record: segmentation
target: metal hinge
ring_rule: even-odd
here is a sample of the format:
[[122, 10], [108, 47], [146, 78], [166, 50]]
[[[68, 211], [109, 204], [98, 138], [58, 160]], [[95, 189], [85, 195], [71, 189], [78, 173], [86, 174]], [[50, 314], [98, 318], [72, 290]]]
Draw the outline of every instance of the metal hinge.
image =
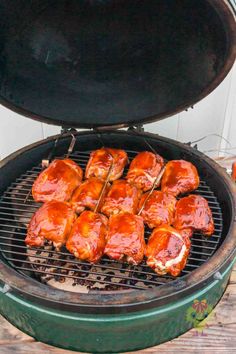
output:
[[234, 13], [236, 13], [236, 1], [234, 0], [229, 0], [229, 4], [230, 4]]
[[192, 105], [188, 107], [184, 110], [187, 112], [188, 112], [189, 109], [194, 109], [194, 106]]
[[144, 132], [144, 128], [143, 125], [137, 125], [135, 126], [130, 126], [128, 129], [128, 131], [133, 130], [131, 131], [136, 131], [141, 133]]
[[64, 135], [62, 134], [73, 133], [77, 133], [77, 130], [74, 128], [70, 128], [62, 126], [61, 129], [61, 134]]
[[198, 150], [198, 145], [196, 144], [192, 145], [192, 142], [188, 142], [184, 144], [187, 145], [197, 150]]

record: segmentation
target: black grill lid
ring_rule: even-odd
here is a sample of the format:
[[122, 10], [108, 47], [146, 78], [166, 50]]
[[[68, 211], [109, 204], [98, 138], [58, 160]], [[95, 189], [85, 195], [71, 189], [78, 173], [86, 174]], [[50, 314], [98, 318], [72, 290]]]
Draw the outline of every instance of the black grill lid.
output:
[[198, 0], [53, 0], [46, 1], [40, 0], [30, 1], [26, 0], [0, 0], [0, 13], [1, 17], [0, 32], [0, 99], [1, 103], [18, 112], [35, 119], [53, 124], [74, 127], [89, 127], [117, 125], [134, 125], [164, 118], [192, 105], [212, 91], [224, 78], [233, 64], [235, 56], [235, 21], [230, 1]]

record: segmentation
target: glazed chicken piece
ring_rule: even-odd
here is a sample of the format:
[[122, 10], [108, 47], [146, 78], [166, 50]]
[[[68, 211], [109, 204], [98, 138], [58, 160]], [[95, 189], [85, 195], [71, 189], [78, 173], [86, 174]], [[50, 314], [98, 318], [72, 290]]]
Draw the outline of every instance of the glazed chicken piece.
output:
[[201, 196], [197, 195], [190, 195], [183, 198], [178, 201], [176, 207], [175, 220], [173, 224], [175, 228], [180, 230], [184, 229], [189, 228], [193, 230], [197, 230], [208, 236], [212, 235], [214, 232], [214, 222], [212, 217], [212, 213], [209, 207], [207, 200]]
[[64, 202], [56, 201], [51, 201], [44, 204], [36, 211], [31, 220], [28, 227], [27, 234], [25, 241], [26, 245], [38, 247], [43, 246], [46, 240], [53, 242], [54, 246], [58, 249], [65, 244], [71, 230], [73, 224], [76, 218], [76, 215], [68, 203]]
[[234, 183], [235, 181], [236, 183], [236, 162], [233, 162], [232, 167], [231, 177]]
[[148, 192], [143, 195], [140, 201], [139, 205], [139, 209], [143, 207], [142, 211], [140, 215], [141, 215], [145, 223], [151, 228], [157, 227], [164, 224], [168, 224], [171, 225], [174, 219], [175, 208], [177, 200], [173, 195], [165, 193], [161, 191], [154, 190], [147, 200]]
[[108, 216], [113, 214], [117, 214], [120, 212], [127, 212], [135, 214], [137, 210], [139, 199], [141, 195], [141, 191], [135, 186], [131, 184], [125, 180], [118, 180], [114, 181], [112, 186], [108, 193], [106, 198], [105, 198], [103, 207], [102, 207], [101, 211]]
[[146, 264], [151, 268], [159, 275], [171, 274], [173, 276], [178, 276], [184, 268], [186, 264], [187, 258], [189, 254], [191, 244], [190, 239], [192, 232], [190, 229], [182, 231], [179, 231], [168, 225], [164, 225], [154, 229], [148, 241], [145, 252], [147, 259]]
[[102, 256], [104, 252], [107, 230], [107, 226], [108, 220], [104, 215], [90, 211], [84, 211], [77, 219], [67, 240], [66, 247], [70, 253], [71, 253], [78, 259], [87, 261], [93, 263], [97, 262]]
[[[92, 177], [87, 180], [86, 180], [78, 187], [77, 187], [72, 196], [71, 201], [72, 208], [78, 213], [80, 213], [86, 209], [94, 210], [99, 200], [100, 195], [104, 185], [104, 181], [95, 177]], [[102, 198], [99, 204], [98, 212], [103, 203], [104, 198], [106, 195], [109, 189], [110, 184], [108, 184], [104, 191]]]
[[199, 177], [198, 172], [195, 166], [191, 163], [187, 161], [183, 160], [171, 160], [166, 165], [166, 169], [163, 176], [161, 184], [161, 188], [163, 192], [167, 192], [172, 194], [175, 196], [185, 193], [190, 192], [198, 188], [199, 184]]
[[160, 155], [154, 154], [151, 152], [145, 151], [137, 154], [131, 163], [126, 177], [129, 182], [134, 184], [140, 189], [144, 191], [151, 189], [156, 178], [160, 172], [162, 167], [164, 166], [164, 160]]
[[103, 180], [106, 180], [110, 168], [113, 163], [112, 170], [109, 179], [111, 182], [121, 177], [125, 166], [128, 162], [128, 156], [124, 150], [107, 148], [101, 148], [101, 149], [94, 151], [90, 154], [90, 158], [87, 165], [85, 175], [86, 178], [97, 177]]
[[83, 176], [83, 172], [81, 168], [73, 161], [69, 159], [62, 160], [54, 160], [46, 169], [41, 172], [35, 181], [32, 188], [32, 193], [33, 197], [36, 202], [45, 202], [53, 200], [62, 201], [69, 201], [71, 197], [73, 192], [80, 184], [82, 180]]
[[144, 232], [144, 227], [142, 218], [133, 214], [129, 213], [121, 213], [116, 215], [112, 215], [109, 220], [107, 242], [104, 253], [112, 259], [119, 261], [125, 261], [130, 264], [136, 265], [140, 263], [143, 259], [145, 247]]

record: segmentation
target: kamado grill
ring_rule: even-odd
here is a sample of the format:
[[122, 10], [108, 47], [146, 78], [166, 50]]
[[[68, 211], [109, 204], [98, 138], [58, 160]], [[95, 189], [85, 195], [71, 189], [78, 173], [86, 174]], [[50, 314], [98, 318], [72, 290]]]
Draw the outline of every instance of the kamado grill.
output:
[[[235, 216], [235, 187], [222, 168], [206, 156], [188, 145], [143, 131], [141, 124], [161, 119], [188, 108], [211, 92], [225, 78], [235, 59], [235, 34], [234, 1], [193, 0], [103, 1], [8, 1], [0, 0], [0, 10], [2, 21], [0, 31], [1, 53], [0, 57], [1, 103], [15, 111], [40, 121], [63, 126], [62, 133], [26, 147], [0, 162], [0, 299], [1, 313], [14, 325], [40, 341], [68, 349], [90, 352], [120, 352], [148, 347], [171, 339], [190, 329], [194, 323], [188, 315], [194, 301], [205, 301], [207, 308], [200, 319], [206, 316], [219, 300], [225, 289], [235, 258], [236, 235]], [[179, 277], [158, 276], [144, 262], [137, 266], [115, 262], [105, 257], [96, 265], [77, 260], [63, 248], [58, 252], [51, 244], [41, 248], [27, 248], [24, 242], [29, 220], [40, 204], [34, 202], [31, 193], [32, 184], [42, 168], [42, 161], [68, 155], [84, 169], [90, 152], [103, 146], [125, 149], [131, 161], [138, 151], [153, 150], [168, 160], [184, 159], [193, 163], [199, 171], [201, 182], [196, 192], [206, 198], [212, 211], [215, 227], [214, 235], [209, 238], [195, 232], [192, 238], [191, 252], [186, 266]], [[91, 131], [77, 132], [74, 128], [91, 128]], [[147, 240], [151, 231], [146, 229], [145, 236]], [[128, 126], [128, 130], [117, 130]]]

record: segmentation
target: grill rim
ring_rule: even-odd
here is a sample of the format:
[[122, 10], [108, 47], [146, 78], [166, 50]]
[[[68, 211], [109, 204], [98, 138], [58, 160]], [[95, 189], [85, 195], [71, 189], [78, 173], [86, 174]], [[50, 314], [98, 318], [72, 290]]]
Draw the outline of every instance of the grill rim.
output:
[[[170, 302], [188, 294], [215, 280], [213, 275], [218, 271], [222, 272], [233, 259], [236, 253], [236, 223], [235, 216], [236, 194], [236, 186], [231, 180], [224, 170], [214, 161], [200, 152], [187, 145], [174, 140], [151, 133], [142, 132], [138, 134], [141, 138], [151, 138], [158, 142], [158, 140], [172, 145], [181, 150], [193, 154], [195, 158], [203, 159], [211, 171], [217, 174], [228, 193], [228, 197], [232, 211], [232, 215], [228, 232], [222, 244], [212, 257], [204, 264], [197, 269], [188, 274], [183, 278], [177, 279], [170, 283], [156, 289], [136, 290], [127, 290], [103, 294], [94, 292], [89, 294], [79, 294], [57, 289], [51, 287], [40, 283], [35, 280], [22, 275], [1, 260], [0, 261], [0, 283], [3, 287], [6, 283], [10, 288], [9, 292], [15, 292], [21, 296], [25, 297], [34, 302], [39, 301], [45, 305], [68, 310], [75, 311], [75, 308], [81, 312], [92, 313], [110, 313], [121, 312], [123, 307], [127, 311], [137, 311], [162, 305]], [[10, 155], [0, 162], [0, 171], [9, 163], [13, 161], [22, 154], [56, 139], [60, 135], [56, 135], [27, 146]], [[117, 134], [121, 140], [125, 136], [137, 136], [137, 132], [129, 131], [117, 131], [111, 130], [102, 134]], [[97, 132], [82, 131], [76, 133], [76, 137], [85, 136], [97, 135]], [[70, 137], [70, 133], [63, 135], [62, 141]]]

